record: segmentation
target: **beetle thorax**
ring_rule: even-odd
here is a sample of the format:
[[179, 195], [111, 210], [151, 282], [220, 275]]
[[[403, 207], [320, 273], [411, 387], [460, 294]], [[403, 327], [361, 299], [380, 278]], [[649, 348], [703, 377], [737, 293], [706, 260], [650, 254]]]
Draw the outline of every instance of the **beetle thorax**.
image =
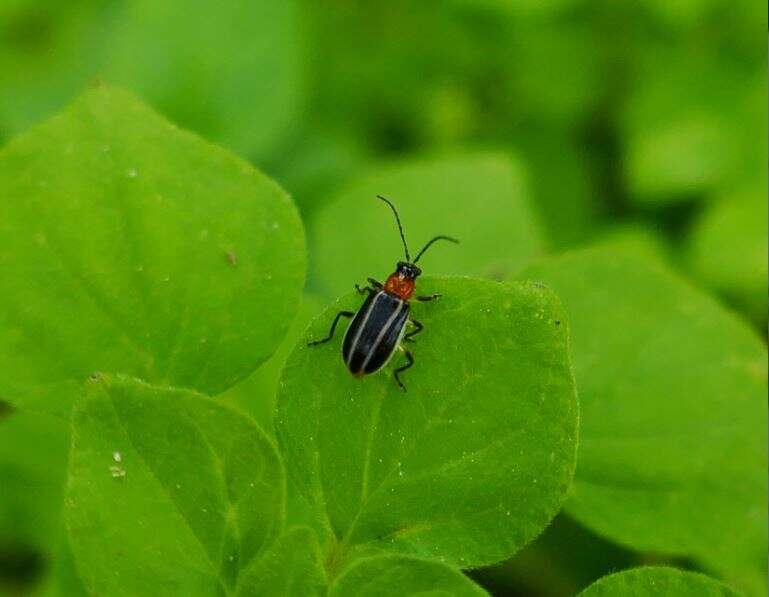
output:
[[411, 277], [407, 276], [399, 272], [397, 272], [390, 275], [387, 279], [384, 285], [384, 290], [388, 293], [397, 297], [404, 301], [409, 299], [413, 293], [415, 288], [415, 280]]

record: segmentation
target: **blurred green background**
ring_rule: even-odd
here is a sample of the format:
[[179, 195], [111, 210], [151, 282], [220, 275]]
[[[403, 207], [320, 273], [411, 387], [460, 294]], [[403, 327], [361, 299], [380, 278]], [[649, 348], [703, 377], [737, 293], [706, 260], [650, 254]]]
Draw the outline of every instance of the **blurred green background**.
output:
[[[386, 212], [361, 210], [382, 218], [383, 235], [393, 240], [380, 250], [377, 244], [350, 256], [365, 239], [355, 237], [356, 203], [369, 201], [373, 192], [392, 193], [423, 184], [423, 204], [402, 207], [419, 244], [429, 231], [455, 233], [448, 228], [465, 210], [490, 209], [503, 189], [530, 213], [511, 214], [507, 223], [521, 240], [521, 254], [512, 261], [461, 264], [470, 272], [501, 277], [537, 257], [608, 238], [622, 238], [652, 250], [699, 286], [713, 292], [763, 330], [766, 324], [767, 232], [767, 5], [755, 0], [469, 0], [364, 2], [349, 0], [268, 0], [205, 2], [198, 0], [71, 1], [0, 0], [0, 143], [59, 110], [94, 79], [130, 88], [175, 122], [235, 151], [269, 174], [293, 195], [308, 228], [311, 304], [322, 304], [359, 281], [358, 264], [378, 278], [388, 274], [380, 268], [398, 258], [396, 239]], [[606, 572], [633, 564], [660, 561], [654, 554], [637, 554], [603, 541], [562, 514], [548, 531], [512, 562], [475, 575], [497, 594], [568, 595]], [[46, 565], [33, 547], [0, 543], [0, 573], [8, 586], [24, 585]], [[477, 242], [504, 233], [491, 210]], [[362, 260], [330, 280], [331, 261]], [[463, 163], [468, 172], [449, 167], [455, 178], [445, 179], [441, 165]]]

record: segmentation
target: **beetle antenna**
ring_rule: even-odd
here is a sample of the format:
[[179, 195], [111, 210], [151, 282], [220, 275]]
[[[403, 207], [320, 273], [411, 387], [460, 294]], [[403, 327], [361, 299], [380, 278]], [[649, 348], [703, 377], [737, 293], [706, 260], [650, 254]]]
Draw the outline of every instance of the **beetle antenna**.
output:
[[407, 262], [411, 262], [409, 252], [404, 234], [399, 215], [394, 205], [387, 199], [381, 195], [377, 195], [377, 197], [389, 205], [393, 212], [395, 216], [400, 235], [403, 245]]
[[413, 263], [416, 264], [420, 258], [433, 243], [440, 240], [445, 240], [459, 245], [459, 240], [451, 237], [445, 236], [436, 236], [427, 243], [418, 254], [416, 258], [414, 259]]

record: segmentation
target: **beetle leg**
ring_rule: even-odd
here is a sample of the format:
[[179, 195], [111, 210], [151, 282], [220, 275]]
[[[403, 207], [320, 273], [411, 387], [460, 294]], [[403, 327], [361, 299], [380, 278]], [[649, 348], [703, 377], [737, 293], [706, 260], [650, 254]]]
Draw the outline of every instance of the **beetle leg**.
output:
[[437, 299], [441, 297], [443, 295], [439, 294], [431, 294], [433, 295], [421, 296], [416, 297], [417, 301], [424, 302], [432, 301]]
[[336, 316], [332, 323], [328, 336], [320, 340], [309, 342], [306, 346], [313, 346], [317, 345], [322, 344], [329, 341], [333, 338], [335, 331], [337, 325], [340, 318], [343, 317], [352, 318], [356, 313], [349, 311], [340, 311]]
[[399, 374], [412, 367], [414, 363], [414, 359], [412, 353], [406, 349], [401, 346], [399, 349], [403, 352], [406, 359], [407, 359], [407, 363], [399, 368], [395, 369], [394, 374], [395, 379], [402, 391], [406, 392], [406, 388], [400, 378]]
[[416, 335], [422, 331], [424, 326], [418, 321], [414, 319], [410, 319], [410, 322], [417, 328], [409, 332], [404, 335], [403, 340], [409, 342], [417, 342], [411, 338]]
[[362, 287], [358, 284], [354, 284], [356, 289], [359, 294], [364, 294], [367, 292], [376, 292], [382, 290], [383, 287], [381, 283], [372, 278], [368, 278], [368, 283], [372, 286], [368, 286]]

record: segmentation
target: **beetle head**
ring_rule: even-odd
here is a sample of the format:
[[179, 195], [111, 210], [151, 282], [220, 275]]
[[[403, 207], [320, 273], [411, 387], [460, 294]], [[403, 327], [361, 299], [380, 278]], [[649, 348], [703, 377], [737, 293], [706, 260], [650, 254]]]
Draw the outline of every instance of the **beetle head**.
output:
[[406, 278], [413, 280], [417, 278], [422, 273], [421, 269], [412, 263], [408, 262], [401, 261], [397, 263], [396, 273]]

